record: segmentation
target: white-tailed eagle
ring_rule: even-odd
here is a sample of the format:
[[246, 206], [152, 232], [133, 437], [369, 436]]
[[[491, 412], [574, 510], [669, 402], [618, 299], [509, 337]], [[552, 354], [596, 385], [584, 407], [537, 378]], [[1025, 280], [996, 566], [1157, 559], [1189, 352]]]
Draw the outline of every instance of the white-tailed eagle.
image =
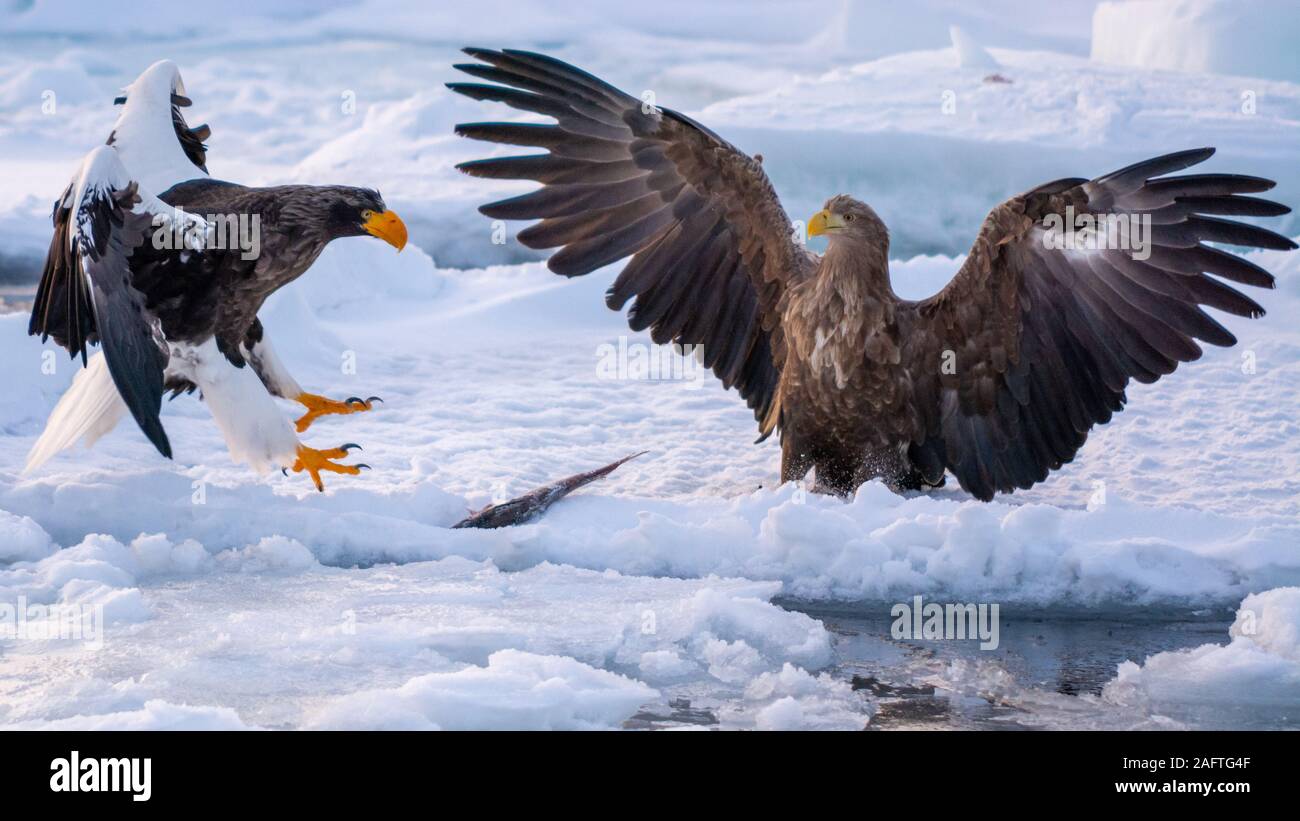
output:
[[[1288, 238], [1226, 217], [1267, 217], [1288, 213], [1287, 207], [1248, 195], [1273, 188], [1271, 180], [1228, 174], [1176, 174], [1211, 157], [1209, 147], [1161, 156], [1093, 179], [1067, 178], [1042, 185], [994, 207], [954, 279], [938, 295], [919, 301], [900, 299], [890, 287], [888, 230], [869, 206], [847, 195], [833, 196], [808, 224], [806, 233], [830, 238], [825, 255], [812, 254], [798, 240], [760, 162], [682, 114], [647, 104], [566, 63], [530, 51], [466, 49], [477, 62], [456, 67], [486, 83], [449, 83], [460, 94], [552, 118], [555, 123], [494, 122], [458, 125], [456, 133], [476, 140], [542, 148], [548, 153], [464, 162], [458, 168], [475, 177], [537, 181], [541, 189], [480, 208], [492, 219], [542, 220], [517, 234], [528, 247], [560, 249], [547, 262], [552, 271], [571, 278], [630, 257], [606, 298], [615, 311], [635, 300], [627, 315], [632, 330], [649, 330], [654, 342], [701, 345], [705, 363], [753, 409], [762, 437], [781, 432], [783, 481], [798, 480], [814, 467], [819, 486], [844, 495], [874, 476], [899, 489], [936, 487], [950, 470], [965, 490], [981, 500], [1036, 484], [1074, 457], [1091, 429], [1124, 407], [1129, 380], [1149, 383], [1202, 355], [1198, 342], [1227, 347], [1237, 340], [1201, 306], [1251, 318], [1264, 314], [1258, 304], [1221, 280], [1272, 288], [1274, 277], [1258, 266], [1206, 243], [1273, 249], [1296, 248]], [[1097, 230], [1064, 243], [1059, 229], [1069, 215], [1090, 217]], [[1127, 225], [1128, 249], [1113, 231]], [[1132, 247], [1146, 227], [1147, 248]]]

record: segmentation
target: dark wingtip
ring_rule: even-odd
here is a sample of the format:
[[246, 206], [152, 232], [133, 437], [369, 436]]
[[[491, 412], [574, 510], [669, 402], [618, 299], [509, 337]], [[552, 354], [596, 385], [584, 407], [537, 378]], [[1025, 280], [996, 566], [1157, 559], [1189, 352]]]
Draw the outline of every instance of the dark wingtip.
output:
[[170, 460], [174, 458], [171, 446], [168, 437], [159, 423], [155, 430], [146, 431], [146, 435], [161, 455]]

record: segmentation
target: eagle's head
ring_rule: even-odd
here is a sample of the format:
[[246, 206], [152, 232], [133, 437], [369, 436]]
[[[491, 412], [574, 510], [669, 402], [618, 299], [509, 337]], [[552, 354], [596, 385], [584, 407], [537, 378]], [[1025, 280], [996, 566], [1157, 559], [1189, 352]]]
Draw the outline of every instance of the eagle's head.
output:
[[887, 252], [888, 242], [888, 232], [884, 223], [868, 205], [850, 196], [841, 194], [828, 200], [821, 211], [812, 216], [807, 225], [807, 236], [812, 237], [824, 235], [834, 244], [847, 243], [866, 245], [874, 249], [883, 247]]
[[331, 239], [352, 236], [374, 236], [392, 245], [400, 252], [407, 242], [408, 235], [406, 226], [397, 214], [388, 210], [380, 194], [375, 190], [342, 186], [331, 186], [319, 190], [327, 200], [328, 217], [326, 227]]
[[115, 99], [114, 103], [119, 105], [132, 104], [139, 101], [146, 105], [151, 105], [168, 110], [171, 105], [182, 107], [191, 105], [178, 67], [173, 61], [164, 59], [154, 63], [138, 76], [134, 82], [125, 87], [123, 94]]

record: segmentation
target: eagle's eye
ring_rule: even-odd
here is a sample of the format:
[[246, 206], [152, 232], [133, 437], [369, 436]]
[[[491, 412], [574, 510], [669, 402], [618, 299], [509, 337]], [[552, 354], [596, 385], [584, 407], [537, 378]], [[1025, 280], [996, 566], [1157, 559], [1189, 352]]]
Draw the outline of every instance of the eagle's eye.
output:
[[851, 213], [849, 213], [844, 216], [845, 222], [849, 222], [853, 221], [855, 215]]
[[373, 211], [368, 209], [362, 211], [361, 216], [363, 221], [367, 221], [373, 217]]

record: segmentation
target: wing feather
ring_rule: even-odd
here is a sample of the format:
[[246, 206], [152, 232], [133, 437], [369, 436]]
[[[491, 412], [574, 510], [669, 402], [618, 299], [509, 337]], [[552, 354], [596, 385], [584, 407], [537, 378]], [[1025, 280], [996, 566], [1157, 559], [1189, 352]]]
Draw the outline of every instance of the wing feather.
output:
[[[1264, 313], [1255, 301], [1219, 280], [1272, 288], [1273, 276], [1255, 264], [1206, 243], [1283, 250], [1295, 249], [1295, 242], [1266, 229], [1224, 217], [1267, 217], [1288, 213], [1284, 205], [1239, 194], [1269, 191], [1274, 183], [1257, 177], [1221, 174], [1166, 176], [1208, 159], [1213, 149], [1196, 149], [1147, 160], [1090, 181], [1062, 179], [1007, 201], [991, 212], [961, 270], [941, 293], [925, 301], [904, 303], [905, 361], [913, 377], [916, 428], [908, 451], [914, 464], [933, 482], [950, 469], [965, 489], [980, 498], [1031, 486], [1074, 457], [1094, 425], [1104, 423], [1125, 405], [1128, 380], [1151, 382], [1202, 355], [1201, 343], [1219, 346], [1235, 345], [1236, 337], [1202, 309], [1202, 305], [1254, 318]], [[1073, 212], [1150, 220], [1150, 254], [1144, 259], [1132, 250], [1103, 247], [1062, 247], [1046, 241], [1052, 215], [1062, 217]], [[957, 373], [936, 376], [925, 371], [944, 349], [957, 352]]]
[[631, 257], [607, 295], [607, 304], [618, 311], [635, 299], [627, 317], [632, 330], [649, 330], [655, 342], [703, 346], [703, 360], [728, 387], [737, 387], [767, 434], [784, 350], [778, 306], [788, 284], [812, 273], [815, 259], [794, 241], [790, 223], [759, 163], [685, 115], [649, 105], [564, 62], [532, 52], [470, 48], [465, 52], [479, 62], [456, 66], [482, 83], [451, 83], [450, 89], [473, 99], [503, 103], [518, 110], [552, 118], [554, 123], [474, 123], [457, 126], [457, 133], [480, 141], [546, 148], [544, 155], [491, 158], [460, 164], [460, 170], [477, 177], [532, 180], [543, 184], [539, 190], [486, 205], [479, 210], [490, 218], [542, 220], [519, 234], [520, 242], [533, 248], [559, 248], [547, 263], [553, 272], [576, 277]]

